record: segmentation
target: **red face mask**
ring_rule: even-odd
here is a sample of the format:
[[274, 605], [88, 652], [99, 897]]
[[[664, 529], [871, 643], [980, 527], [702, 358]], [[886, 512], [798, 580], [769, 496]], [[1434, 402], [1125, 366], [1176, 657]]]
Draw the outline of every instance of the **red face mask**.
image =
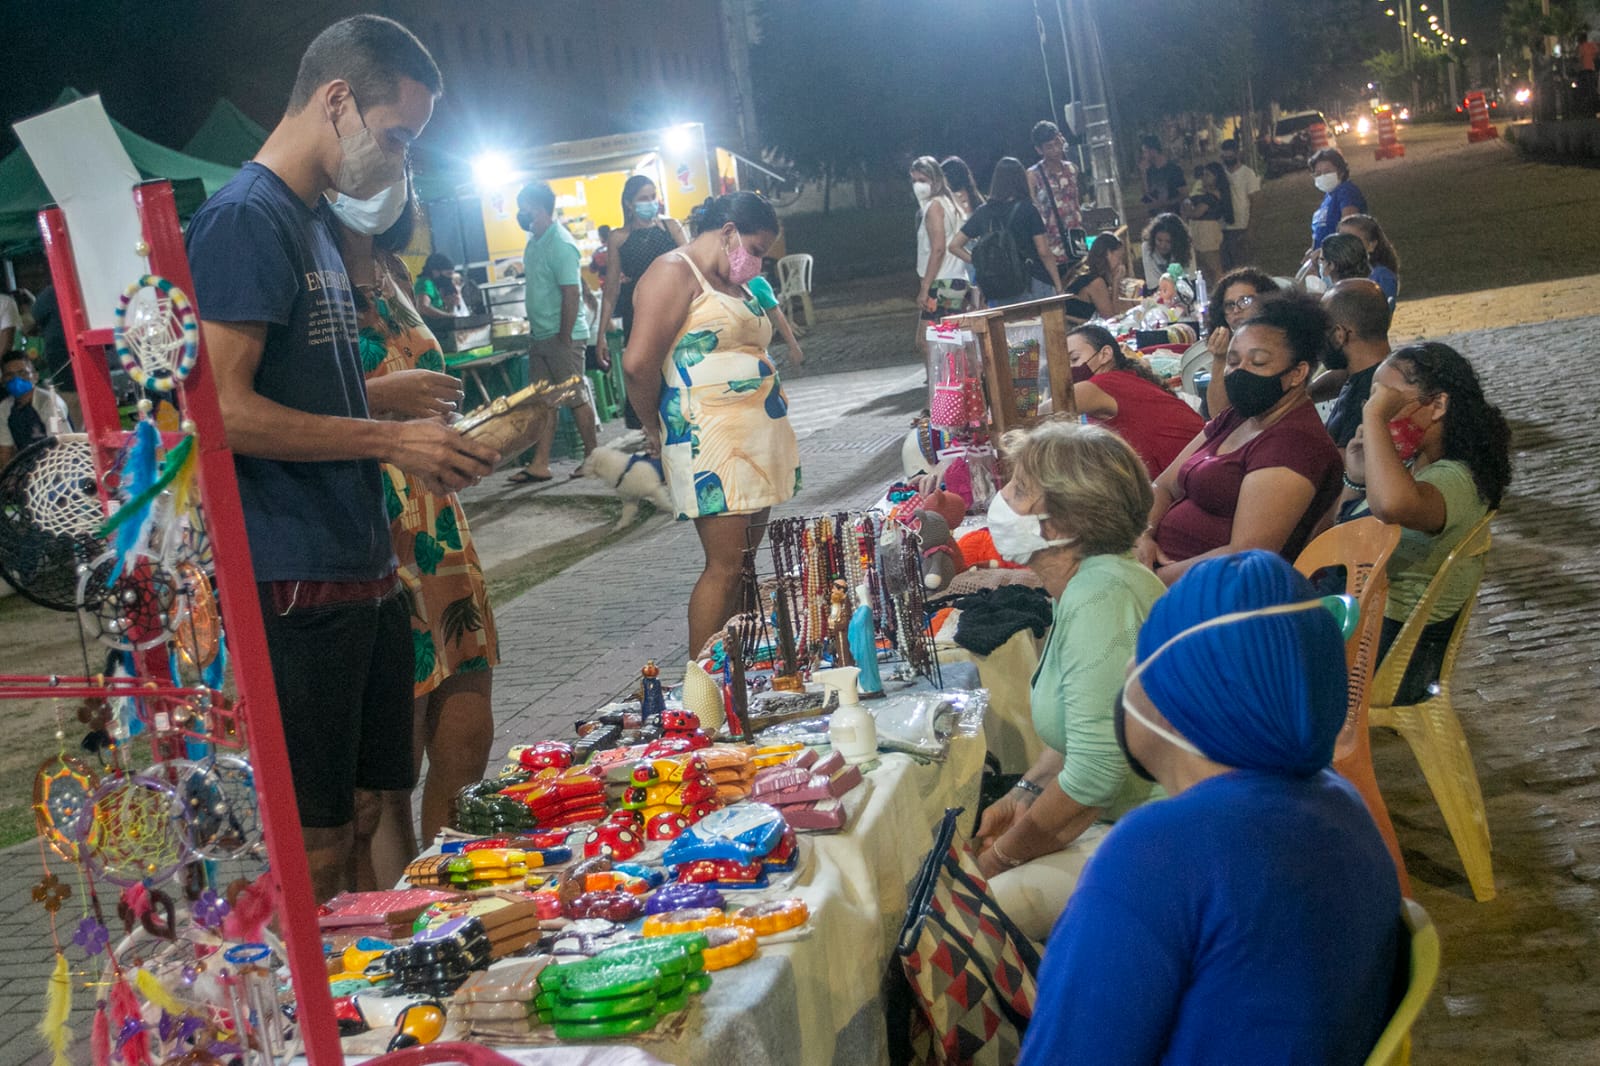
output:
[[1411, 415], [1390, 419], [1388, 426], [1391, 439], [1402, 462], [1409, 462], [1417, 453], [1427, 432], [1428, 426], [1419, 426], [1411, 420]]

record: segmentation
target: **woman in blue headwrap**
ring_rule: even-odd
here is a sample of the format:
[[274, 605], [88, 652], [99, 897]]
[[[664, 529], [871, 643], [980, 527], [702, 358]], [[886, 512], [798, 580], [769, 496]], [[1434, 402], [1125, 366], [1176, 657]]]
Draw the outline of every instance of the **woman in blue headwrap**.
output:
[[1091, 860], [1049, 942], [1021, 1063], [1096, 1064], [1312, 1062], [1334, 1066], [1364, 1062], [1402, 989], [1400, 904], [1393, 863], [1357, 792], [1328, 768], [1346, 708], [1343, 636], [1332, 610], [1280, 556], [1252, 551], [1199, 563], [1156, 604], [1139, 636], [1135, 660], [1117, 706], [1118, 731], [1133, 770], [1159, 781], [1171, 798], [1132, 811], [1117, 824]]

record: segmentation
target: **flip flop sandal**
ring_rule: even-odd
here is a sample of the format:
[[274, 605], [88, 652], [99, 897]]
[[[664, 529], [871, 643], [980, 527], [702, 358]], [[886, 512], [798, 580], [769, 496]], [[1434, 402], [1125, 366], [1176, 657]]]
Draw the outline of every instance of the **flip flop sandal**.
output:
[[538, 484], [553, 481], [553, 476], [538, 476], [525, 471], [519, 471], [508, 478], [507, 483], [517, 485]]

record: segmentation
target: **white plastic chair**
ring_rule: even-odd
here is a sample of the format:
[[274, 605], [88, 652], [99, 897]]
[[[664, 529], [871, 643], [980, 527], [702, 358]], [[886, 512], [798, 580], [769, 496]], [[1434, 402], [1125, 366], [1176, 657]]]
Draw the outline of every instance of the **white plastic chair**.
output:
[[796, 301], [804, 309], [805, 324], [808, 328], [814, 326], [815, 322], [811, 298], [813, 256], [809, 254], [790, 254], [778, 260], [777, 268], [780, 290], [777, 295], [780, 307], [791, 320], [795, 319], [793, 306]]

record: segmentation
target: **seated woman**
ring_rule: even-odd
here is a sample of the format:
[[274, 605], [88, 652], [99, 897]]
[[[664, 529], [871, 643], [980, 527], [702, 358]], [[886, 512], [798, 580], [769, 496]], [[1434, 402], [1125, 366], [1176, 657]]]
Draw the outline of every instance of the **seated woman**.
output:
[[1138, 630], [1164, 586], [1129, 554], [1145, 522], [1150, 494], [1147, 472], [1129, 445], [1107, 429], [1070, 422], [1050, 422], [1005, 435], [1004, 448], [1012, 463], [1012, 479], [989, 507], [989, 530], [1002, 557], [1033, 569], [1054, 601], [1052, 629], [1031, 686], [1032, 718], [1045, 750], [1015, 788], [987, 809], [979, 827], [979, 864], [1002, 908], [1031, 939], [1043, 940], [1060, 913], [1087, 858], [1104, 835], [1105, 825], [1152, 795], [1149, 785], [1133, 778], [1115, 742], [1111, 709]]
[[[1362, 467], [1350, 479], [1365, 484], [1367, 509], [1378, 519], [1404, 528], [1388, 566], [1390, 585], [1380, 645], [1380, 657], [1385, 654], [1448, 554], [1488, 511], [1498, 508], [1510, 479], [1509, 428], [1499, 409], [1485, 399], [1475, 371], [1463, 356], [1444, 344], [1429, 342], [1398, 349], [1377, 369], [1363, 414], [1360, 441], [1350, 444]], [[1482, 574], [1483, 559], [1459, 563], [1452, 581], [1434, 607], [1404, 676], [1397, 703], [1416, 703], [1427, 697], [1427, 687], [1437, 679], [1455, 620]]]
[[1152, 533], [1141, 540], [1140, 555], [1169, 586], [1197, 561], [1254, 548], [1276, 552], [1292, 560], [1306, 544], [1314, 527], [1326, 515], [1341, 489], [1342, 459], [1309, 398], [1308, 387], [1326, 343], [1329, 320], [1316, 300], [1300, 295], [1277, 295], [1260, 301], [1254, 316], [1232, 335], [1224, 384], [1230, 408], [1213, 418], [1158, 478], [1149, 523]]
[[1120, 314], [1129, 304], [1120, 297], [1122, 279], [1129, 275], [1124, 243], [1113, 233], [1105, 230], [1090, 241], [1088, 254], [1066, 280], [1062, 291], [1071, 297], [1064, 305], [1065, 313], [1074, 319], [1110, 318]]
[[1353, 279], [1360, 280], [1368, 279], [1371, 269], [1365, 247], [1359, 238], [1351, 234], [1335, 233], [1324, 242], [1320, 262], [1320, 272], [1325, 285], [1329, 288], [1341, 281]]
[[1404, 986], [1397, 972], [1403, 933], [1394, 864], [1359, 794], [1328, 767], [1346, 714], [1344, 639], [1335, 618], [1290, 565], [1265, 552], [1248, 552], [1199, 565], [1153, 607], [1117, 709], [1118, 736], [1135, 771], [1156, 779], [1171, 797], [1130, 813], [1113, 828], [1092, 860], [1048, 942], [1020, 1062], [1144, 1066], [1166, 1063], [1310, 1063], [1357, 1066], [1366, 1060]]
[[[1221, 413], [1228, 405], [1224, 385], [1227, 353], [1234, 331], [1255, 314], [1260, 297], [1278, 292], [1280, 287], [1272, 278], [1256, 268], [1246, 267], [1227, 272], [1212, 291], [1205, 318], [1210, 329], [1202, 342], [1211, 357], [1211, 376], [1206, 395], [1207, 409], [1212, 415]], [[1191, 348], [1185, 355], [1184, 362], [1189, 364], [1195, 349]]]
[[1161, 473], [1204, 426], [1204, 420], [1187, 403], [1175, 396], [1143, 361], [1127, 356], [1111, 333], [1099, 325], [1083, 325], [1068, 334], [1067, 348], [1073, 370], [1075, 399], [1078, 410], [1119, 433], [1139, 455], [1152, 479]]
[[1176, 214], [1164, 213], [1157, 216], [1148, 223], [1142, 235], [1142, 266], [1147, 295], [1154, 295], [1161, 278], [1175, 262], [1186, 275], [1194, 272], [1194, 261], [1190, 234], [1182, 219]]
[[1397, 299], [1399, 288], [1398, 270], [1399, 266], [1398, 254], [1384, 232], [1381, 226], [1372, 216], [1364, 214], [1352, 214], [1341, 219], [1337, 232], [1351, 234], [1361, 239], [1367, 251], [1371, 268], [1368, 278], [1380, 286], [1387, 297], [1392, 310]]

